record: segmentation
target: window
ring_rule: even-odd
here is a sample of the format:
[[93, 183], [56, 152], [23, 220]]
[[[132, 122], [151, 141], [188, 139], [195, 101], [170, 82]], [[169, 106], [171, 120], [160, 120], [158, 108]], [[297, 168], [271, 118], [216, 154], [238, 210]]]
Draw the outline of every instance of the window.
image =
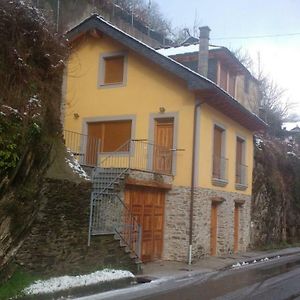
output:
[[247, 184], [247, 176], [246, 178], [247, 172], [247, 167], [245, 164], [245, 140], [237, 136], [236, 143], [236, 187], [246, 186]]
[[121, 85], [125, 84], [126, 78], [126, 55], [122, 54], [113, 54], [111, 55], [105, 55], [101, 56], [100, 63], [100, 86], [110, 86]]
[[220, 87], [224, 90], [226, 91], [227, 89], [227, 76], [228, 72], [226, 67], [225, 66], [221, 64], [220, 67]]
[[130, 150], [126, 144], [123, 148], [118, 149], [123, 145], [129, 140], [131, 139], [132, 120], [119, 120], [115, 121], [95, 122], [88, 123], [88, 135], [96, 137], [101, 140], [100, 152], [113, 152], [117, 150], [121, 152], [126, 152]]
[[234, 75], [230, 73], [229, 74], [229, 80], [228, 93], [233, 97], [235, 97], [235, 82], [236, 80], [235, 75]]
[[213, 154], [213, 172], [212, 176], [213, 180], [213, 183], [217, 183], [214, 181], [227, 181], [227, 160], [224, 156], [225, 150], [225, 130], [219, 126], [215, 125], [214, 127]]
[[244, 92], [248, 94], [249, 92], [250, 79], [248, 75], [245, 75], [244, 78]]

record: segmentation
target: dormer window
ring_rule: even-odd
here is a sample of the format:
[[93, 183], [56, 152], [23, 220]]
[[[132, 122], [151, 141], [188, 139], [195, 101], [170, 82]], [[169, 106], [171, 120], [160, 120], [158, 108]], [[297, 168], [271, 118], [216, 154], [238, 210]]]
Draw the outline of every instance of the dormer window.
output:
[[102, 55], [100, 59], [100, 81], [99, 83], [100, 87], [107, 86], [122, 86], [126, 84], [127, 62], [127, 56], [123, 53], [111, 53], [113, 54]]

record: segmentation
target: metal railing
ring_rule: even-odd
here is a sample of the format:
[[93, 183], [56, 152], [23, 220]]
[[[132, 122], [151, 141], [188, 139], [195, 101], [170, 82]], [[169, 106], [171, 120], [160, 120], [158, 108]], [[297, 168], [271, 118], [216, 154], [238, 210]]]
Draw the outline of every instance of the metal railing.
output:
[[174, 152], [173, 150], [147, 142], [147, 140], [129, 140], [118, 148], [112, 153], [101, 153], [99, 166], [94, 169], [92, 178], [93, 188], [91, 199], [90, 215], [89, 234], [88, 245], [92, 235], [115, 234], [119, 237], [121, 243], [139, 258], [141, 258], [141, 241], [142, 229], [136, 218], [124, 202], [119, 196], [119, 188], [120, 182], [129, 169], [134, 169], [166, 174], [172, 174], [172, 164]]
[[64, 141], [66, 146], [70, 151], [73, 155], [76, 160], [82, 165], [90, 166], [94, 167], [98, 165], [99, 161], [99, 157], [101, 140], [95, 137], [90, 136], [70, 131], [64, 129]]
[[133, 169], [158, 173], [169, 175], [173, 174], [172, 173], [172, 164], [174, 157], [174, 150], [161, 146], [157, 145], [146, 140], [129, 140], [115, 151], [114, 153], [110, 153], [103, 157], [104, 153], [101, 154], [102, 159], [100, 159], [100, 167], [105, 168], [116, 168], [120, 169], [124, 168], [129, 169]]
[[236, 164], [236, 184], [243, 185], [243, 186], [247, 186], [247, 176], [248, 166], [247, 166], [243, 164]]
[[218, 180], [227, 181], [228, 179], [228, 159], [224, 157], [217, 156], [213, 156], [213, 166], [212, 179], [214, 180]]

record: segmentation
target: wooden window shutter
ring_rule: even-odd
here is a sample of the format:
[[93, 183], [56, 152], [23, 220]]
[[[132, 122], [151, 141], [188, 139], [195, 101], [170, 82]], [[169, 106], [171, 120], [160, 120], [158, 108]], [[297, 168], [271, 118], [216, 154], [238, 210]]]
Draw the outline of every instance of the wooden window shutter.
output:
[[226, 91], [227, 89], [227, 69], [224, 67], [226, 66], [220, 65], [220, 87]]
[[215, 126], [214, 129], [214, 138], [213, 157], [213, 177], [216, 178], [221, 178], [221, 169], [222, 149], [222, 139], [224, 130], [221, 128], [217, 126]]
[[237, 183], [241, 183], [242, 175], [242, 170], [243, 156], [243, 152], [244, 140], [237, 138], [236, 143], [236, 181]]
[[114, 56], [110, 57], [105, 57], [104, 59], [105, 65], [104, 84], [114, 84], [121, 83], [123, 82], [124, 66], [124, 56]]
[[235, 76], [232, 74], [230, 74], [229, 77], [229, 88], [228, 92], [231, 96], [235, 97]]
[[[96, 137], [101, 139], [101, 152], [113, 152], [117, 150], [121, 146], [127, 142], [131, 137], [131, 132], [132, 120], [119, 120], [117, 121], [112, 121], [100, 122], [88, 123], [88, 134]], [[129, 151], [128, 147], [120, 150], [121, 152], [125, 151]]]
[[[123, 121], [119, 121], [105, 122], [105, 127], [103, 140], [104, 140], [102, 151], [105, 152], [112, 152], [116, 150], [122, 145], [128, 141], [131, 137], [131, 125], [132, 121], [130, 120], [121, 120]], [[130, 149], [123, 149], [120, 151], [127, 151]]]

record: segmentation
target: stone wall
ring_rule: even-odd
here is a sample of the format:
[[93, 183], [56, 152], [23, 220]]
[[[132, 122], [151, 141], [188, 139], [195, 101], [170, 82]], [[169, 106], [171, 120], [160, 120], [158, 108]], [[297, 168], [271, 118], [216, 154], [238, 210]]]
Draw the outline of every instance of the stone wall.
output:
[[[250, 213], [251, 197], [236, 193], [232, 193], [200, 188], [196, 188], [194, 199], [193, 232], [193, 249], [192, 256], [194, 261], [210, 254], [210, 240], [211, 212], [212, 198], [219, 197], [225, 200], [218, 205], [218, 220], [217, 243], [217, 255], [224, 255], [233, 252], [234, 240], [234, 214], [235, 200], [244, 200], [245, 202], [240, 208], [240, 218], [239, 251], [245, 251], [250, 243]], [[189, 241], [189, 222], [190, 200], [190, 187], [174, 187], [167, 195], [165, 207], [165, 222], [164, 251], [163, 258], [169, 260], [187, 261]]]
[[87, 247], [91, 184], [89, 182], [79, 183], [75, 183], [64, 180], [47, 179], [40, 195], [39, 200], [41, 203], [41, 207], [28, 235], [16, 256], [16, 262], [23, 266], [30, 271], [55, 275], [84, 273], [105, 267], [111, 267], [124, 268], [136, 272], [137, 266], [112, 235], [92, 237], [91, 246]]

